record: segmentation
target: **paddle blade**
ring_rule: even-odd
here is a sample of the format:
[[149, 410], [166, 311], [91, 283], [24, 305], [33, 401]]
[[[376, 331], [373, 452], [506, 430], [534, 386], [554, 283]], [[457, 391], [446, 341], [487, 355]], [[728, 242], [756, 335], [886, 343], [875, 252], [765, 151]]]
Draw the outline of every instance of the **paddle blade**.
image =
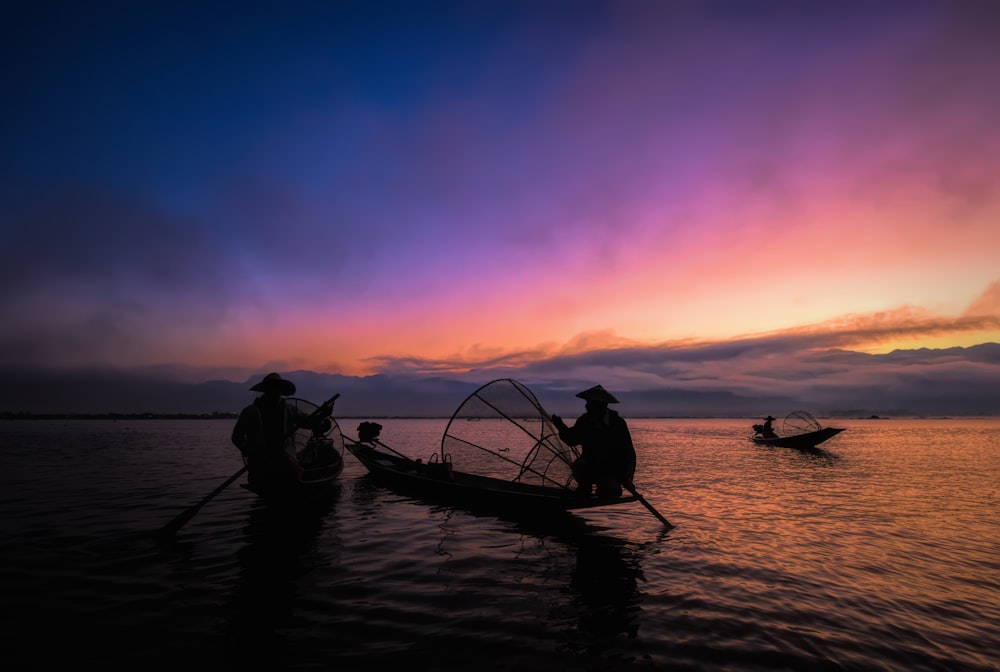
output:
[[196, 507], [191, 507], [183, 512], [157, 531], [157, 536], [162, 539], [163, 538], [171, 537], [196, 515], [201, 506]]
[[200, 501], [184, 511], [163, 527], [157, 532], [157, 536], [161, 538], [172, 536], [174, 534], [197, 514], [200, 509], [213, 498], [221, 492], [244, 473], [247, 471], [247, 466], [244, 466]]

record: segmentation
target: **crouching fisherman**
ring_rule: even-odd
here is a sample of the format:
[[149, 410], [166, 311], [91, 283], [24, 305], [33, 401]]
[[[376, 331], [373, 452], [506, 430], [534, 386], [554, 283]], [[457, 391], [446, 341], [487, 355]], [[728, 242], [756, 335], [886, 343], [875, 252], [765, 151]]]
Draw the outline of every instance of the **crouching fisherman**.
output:
[[597, 497], [619, 497], [622, 493], [622, 485], [631, 488], [636, 466], [636, 453], [626, 421], [615, 411], [608, 408], [609, 404], [618, 403], [617, 399], [599, 384], [574, 396], [586, 400], [584, 414], [578, 418], [572, 427], [568, 427], [558, 415], [550, 417], [558, 431], [561, 439], [570, 446], [581, 446], [581, 456], [573, 464], [573, 475], [578, 484], [576, 491], [580, 496], [589, 496], [596, 485]]
[[774, 432], [772, 424], [775, 418], [769, 415], [764, 420], [764, 424], [754, 424], [753, 429], [757, 435], [766, 438], [776, 438], [779, 436]]

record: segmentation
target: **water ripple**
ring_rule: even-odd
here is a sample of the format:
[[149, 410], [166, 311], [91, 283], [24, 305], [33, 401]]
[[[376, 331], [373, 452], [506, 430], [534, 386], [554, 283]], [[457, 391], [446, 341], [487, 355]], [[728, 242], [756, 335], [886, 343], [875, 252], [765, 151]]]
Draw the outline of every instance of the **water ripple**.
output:
[[[588, 670], [999, 670], [1000, 526], [995, 515], [1000, 467], [1000, 422], [989, 420], [854, 422], [822, 454], [763, 448], [746, 441], [745, 422], [724, 420], [632, 420], [640, 460], [637, 487], [676, 527], [668, 532], [640, 505], [580, 513], [555, 523], [510, 520], [427, 504], [386, 491], [349, 461], [327, 510], [308, 516], [280, 516], [235, 484], [212, 500], [172, 539], [159, 539], [154, 532], [241, 467], [228, 442], [229, 423], [213, 421], [6, 423], [0, 426], [0, 511], [5, 650], [30, 654], [39, 668], [59, 663], [69, 649], [81, 665], [112, 669], [171, 669], [196, 662], [207, 669], [362, 669], [403, 663], [410, 669], [457, 670], [571, 669]], [[423, 448], [441, 422], [392, 420], [386, 429]], [[59, 647], [30, 647], [38, 632], [60, 632]]]

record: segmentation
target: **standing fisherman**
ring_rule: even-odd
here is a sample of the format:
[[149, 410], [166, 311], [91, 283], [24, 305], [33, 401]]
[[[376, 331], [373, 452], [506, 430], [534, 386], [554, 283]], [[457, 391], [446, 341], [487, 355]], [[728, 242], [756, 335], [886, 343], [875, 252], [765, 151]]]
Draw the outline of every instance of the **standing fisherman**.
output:
[[255, 490], [282, 490], [297, 486], [303, 469], [295, 458], [294, 432], [299, 427], [309, 428], [311, 416], [300, 412], [291, 404], [287, 403], [285, 397], [295, 394], [296, 386], [276, 373], [270, 373], [249, 389], [262, 393], [242, 410], [233, 429], [231, 437], [232, 443], [239, 448], [248, 466], [248, 485]]

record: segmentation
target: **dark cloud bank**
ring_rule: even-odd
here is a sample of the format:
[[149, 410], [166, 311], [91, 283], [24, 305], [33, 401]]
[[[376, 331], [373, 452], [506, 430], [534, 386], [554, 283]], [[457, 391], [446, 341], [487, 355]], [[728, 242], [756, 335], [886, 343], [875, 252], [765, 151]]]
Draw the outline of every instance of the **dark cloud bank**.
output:
[[[529, 386], [549, 412], [574, 415], [582, 409], [573, 393], [600, 381], [622, 400], [620, 410], [629, 417], [757, 417], [769, 413], [779, 416], [800, 408], [821, 416], [1000, 416], [1000, 343], [987, 343], [967, 348], [900, 350], [878, 356], [836, 349], [779, 360], [771, 352], [761, 357], [716, 347], [696, 352], [629, 351], [596, 353], [508, 369], [495, 368], [453, 375], [406, 372], [354, 377], [302, 371], [283, 372], [298, 384], [298, 396], [318, 402], [340, 392], [336, 413], [341, 417], [448, 417], [476, 387], [498, 378], [513, 378]], [[241, 381], [174, 382], [159, 374], [100, 371], [54, 372], [7, 370], [0, 395], [0, 413], [29, 414], [171, 413], [204, 414], [235, 412], [253, 398], [249, 388], [260, 374]], [[588, 371], [583, 376], [569, 371]]]

